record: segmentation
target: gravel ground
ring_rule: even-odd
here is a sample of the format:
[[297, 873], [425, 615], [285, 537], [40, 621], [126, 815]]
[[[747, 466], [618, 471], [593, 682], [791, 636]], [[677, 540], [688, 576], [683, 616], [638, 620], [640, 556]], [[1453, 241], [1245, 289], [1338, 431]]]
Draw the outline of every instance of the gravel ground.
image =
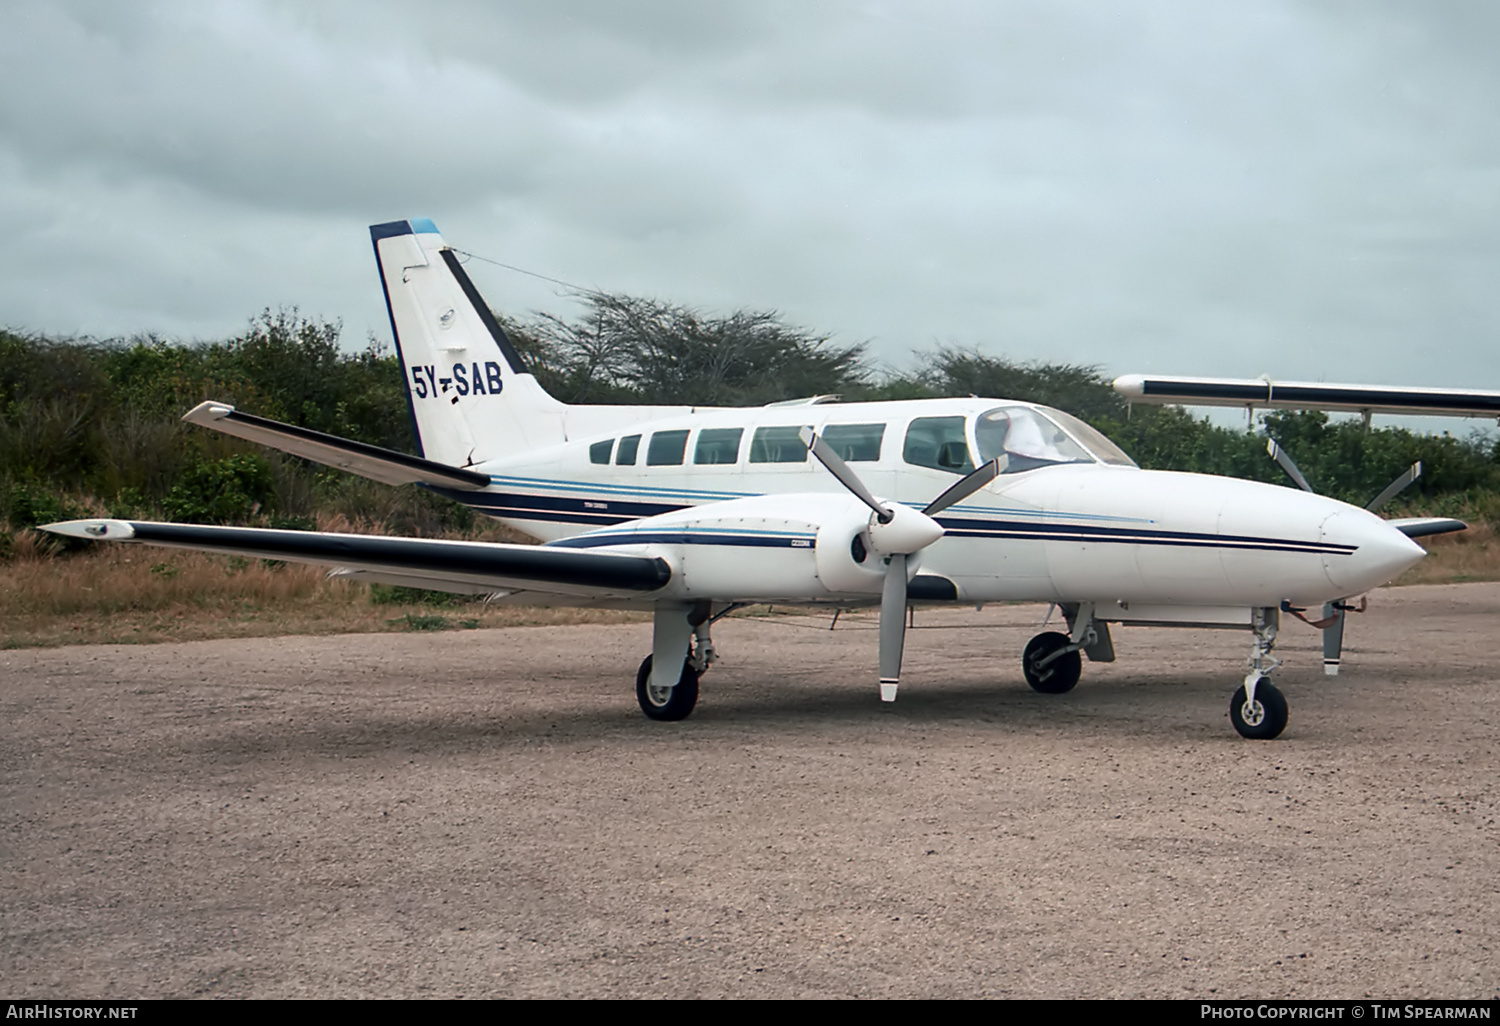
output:
[[1291, 702], [1291, 726], [1275, 743], [1240, 740], [1226, 714], [1249, 644], [1241, 632], [1117, 630], [1118, 663], [1090, 666], [1071, 695], [1034, 695], [1021, 680], [1018, 653], [1046, 611], [1030, 605], [920, 614], [913, 634], [899, 703], [878, 703], [871, 619], [731, 619], [714, 632], [725, 660], [706, 676], [698, 712], [681, 724], [647, 722], [634, 706], [633, 669], [650, 644], [647, 624], [64, 648], [0, 653], [0, 994], [9, 997], [973, 997], [1496, 997], [1500, 990], [1500, 743], [1500, 584], [1388, 589], [1351, 625], [1345, 675], [1324, 679], [1314, 631], [1286, 625], [1278, 682]]

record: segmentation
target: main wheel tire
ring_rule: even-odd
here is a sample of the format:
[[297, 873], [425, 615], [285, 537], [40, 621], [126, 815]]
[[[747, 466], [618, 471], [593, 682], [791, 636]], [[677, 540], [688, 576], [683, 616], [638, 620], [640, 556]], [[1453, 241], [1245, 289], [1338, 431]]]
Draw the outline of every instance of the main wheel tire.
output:
[[661, 721], [673, 721], [685, 719], [694, 710], [699, 692], [699, 674], [685, 659], [679, 680], [670, 688], [652, 688], [651, 683], [653, 657], [648, 655], [641, 664], [637, 674], [636, 689], [639, 706], [648, 718]]
[[1254, 704], [1246, 704], [1246, 689], [1242, 685], [1233, 695], [1230, 706], [1230, 716], [1236, 731], [1245, 738], [1259, 740], [1270, 740], [1280, 735], [1287, 725], [1289, 716], [1288, 704], [1282, 693], [1267, 679], [1261, 679], [1257, 684]]
[[1027, 645], [1023, 653], [1023, 673], [1028, 684], [1038, 693], [1053, 694], [1066, 693], [1074, 688], [1081, 675], [1082, 659], [1079, 651], [1068, 652], [1039, 668], [1037, 664], [1046, 657], [1071, 644], [1070, 636], [1057, 632], [1044, 632], [1034, 637]]

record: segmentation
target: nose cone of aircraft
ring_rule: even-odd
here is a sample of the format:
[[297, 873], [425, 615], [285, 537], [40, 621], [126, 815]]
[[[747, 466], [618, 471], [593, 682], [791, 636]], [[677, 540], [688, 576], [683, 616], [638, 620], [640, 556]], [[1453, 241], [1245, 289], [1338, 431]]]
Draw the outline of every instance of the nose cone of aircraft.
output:
[[1364, 510], [1350, 507], [1334, 513], [1323, 522], [1321, 533], [1325, 543], [1354, 548], [1351, 554], [1329, 554], [1324, 556], [1325, 571], [1330, 580], [1347, 595], [1355, 595], [1388, 582], [1424, 557], [1427, 553], [1408, 537], [1378, 517]]

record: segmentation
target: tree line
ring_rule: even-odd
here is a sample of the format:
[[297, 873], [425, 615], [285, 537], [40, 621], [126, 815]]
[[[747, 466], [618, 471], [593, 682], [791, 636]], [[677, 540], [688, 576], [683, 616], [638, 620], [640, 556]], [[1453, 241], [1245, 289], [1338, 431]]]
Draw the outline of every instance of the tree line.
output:
[[[472, 512], [420, 489], [392, 489], [179, 422], [182, 413], [210, 397], [267, 417], [401, 451], [416, 452], [398, 361], [390, 348], [375, 341], [358, 351], [341, 348], [339, 324], [286, 311], [265, 311], [232, 339], [187, 345], [151, 336], [120, 340], [58, 339], [0, 330], [0, 513], [2, 550], [13, 532], [51, 521], [92, 515], [307, 527], [333, 516], [402, 533], [437, 534], [473, 529]], [[1267, 434], [1290, 452], [1318, 491], [1362, 505], [1415, 460], [1423, 460], [1425, 475], [1401, 500], [1407, 508], [1500, 521], [1500, 451], [1478, 433], [1465, 439], [1331, 420], [1322, 413], [1271, 413], [1252, 431], [1221, 427], [1176, 407], [1127, 407], [1097, 367], [1058, 363], [1023, 363], [951, 346], [916, 354], [914, 369], [876, 371], [863, 344], [848, 344], [788, 324], [773, 312], [737, 311], [724, 317], [637, 296], [592, 295], [576, 320], [545, 314], [501, 321], [543, 385], [565, 403], [748, 405], [833, 393], [848, 401], [975, 395], [1043, 403], [1072, 413], [1096, 426], [1146, 468], [1192, 471], [1287, 483], [1264, 449]]]

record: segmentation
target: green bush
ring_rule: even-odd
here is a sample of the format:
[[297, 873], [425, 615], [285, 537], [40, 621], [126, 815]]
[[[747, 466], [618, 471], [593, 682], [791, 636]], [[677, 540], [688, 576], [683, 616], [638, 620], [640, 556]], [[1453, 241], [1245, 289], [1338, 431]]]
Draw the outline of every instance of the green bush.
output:
[[0, 486], [0, 513], [14, 529], [34, 528], [49, 523], [87, 518], [94, 515], [91, 510], [68, 497], [57, 492], [35, 484], [26, 483]]
[[476, 596], [401, 586], [384, 585], [376, 583], [370, 586], [370, 601], [376, 605], [419, 605], [449, 607], [470, 604], [479, 600]]
[[260, 514], [274, 494], [274, 479], [267, 459], [255, 455], [239, 454], [191, 465], [163, 501], [163, 508], [172, 520], [196, 523], [245, 523]]
[[[32, 530], [49, 523], [90, 518], [96, 513], [67, 495], [31, 482], [17, 483], [0, 480], [0, 525], [7, 521], [12, 529]], [[93, 543], [88, 540], [45, 533], [39, 535], [41, 551], [54, 553], [73, 552], [89, 549]], [[8, 560], [13, 554], [15, 540], [11, 531], [0, 530], [0, 561]]]

